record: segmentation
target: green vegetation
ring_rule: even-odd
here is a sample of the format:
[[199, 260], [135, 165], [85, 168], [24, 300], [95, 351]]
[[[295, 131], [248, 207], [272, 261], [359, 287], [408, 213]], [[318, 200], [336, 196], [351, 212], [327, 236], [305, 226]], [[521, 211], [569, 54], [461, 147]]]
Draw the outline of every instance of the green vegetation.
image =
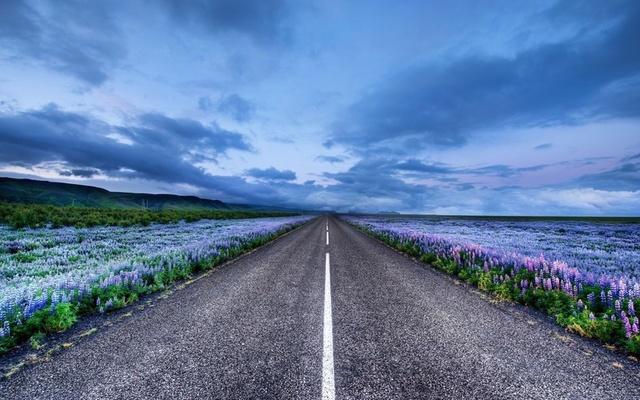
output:
[[[17, 324], [11, 324], [11, 335], [0, 337], [0, 355], [27, 341], [33, 349], [39, 349], [43, 345], [46, 335], [67, 330], [77, 322], [79, 318], [98, 312], [103, 313], [123, 308], [136, 302], [141, 296], [166, 289], [173, 284], [212, 269], [221, 264], [263, 245], [299, 225], [295, 224], [282, 227], [276, 231], [253, 237], [246, 240], [235, 246], [221, 248], [216, 256], [203, 259], [197, 262], [189, 262], [185, 259], [181, 262], [172, 265], [168, 264], [156, 273], [144, 276], [138, 283], [126, 282], [117, 285], [103, 286], [97, 284], [92, 286], [88, 296], [71, 298], [54, 304], [53, 300], [56, 294], [52, 289], [47, 292], [47, 306], [35, 312], [31, 317]], [[153, 265], [153, 260], [147, 260], [146, 264]]]
[[293, 213], [251, 210], [173, 209], [161, 210], [104, 208], [69, 206], [59, 206], [36, 204], [0, 203], [0, 223], [7, 224], [14, 228], [37, 227], [43, 227], [49, 225], [54, 228], [64, 226], [87, 227], [103, 225], [110, 226], [118, 226], [147, 225], [151, 223], [173, 223], [181, 221], [192, 222], [204, 219], [231, 219], [269, 217], [294, 215]]
[[[629, 337], [625, 335], [625, 330], [620, 320], [615, 318], [615, 311], [597, 302], [591, 310], [577, 305], [576, 300], [561, 290], [543, 290], [539, 288], [524, 291], [520, 290], [517, 283], [525, 280], [530, 282], [533, 278], [533, 273], [525, 269], [520, 270], [512, 276], [497, 266], [486, 270], [465, 265], [459, 261], [470, 258], [468, 253], [461, 251], [457, 260], [444, 256], [424, 251], [417, 241], [402, 240], [392, 235], [379, 232], [357, 225], [353, 226], [382, 241], [390, 246], [463, 281], [495, 296], [501, 300], [517, 302], [543, 311], [554, 318], [557, 323], [569, 331], [585, 337], [597, 339], [609, 344], [617, 345], [625, 349], [631, 354], [640, 355], [640, 335]], [[586, 303], [588, 294], [595, 295], [602, 292], [600, 285], [584, 286], [580, 301]], [[628, 309], [630, 300], [626, 300], [619, 305], [624, 310]], [[640, 309], [640, 300], [635, 300], [635, 307]], [[605, 317], [595, 318], [594, 313]]]
[[125, 193], [117, 192], [111, 192], [104, 189], [90, 186], [24, 179], [16, 179], [4, 177], [0, 177], [0, 201], [5, 202], [31, 204], [48, 204], [60, 206], [77, 206], [97, 208], [144, 209], [162, 210], [171, 209], [187, 209], [198, 210], [207, 209], [211, 210], [238, 209], [251, 209], [251, 206], [226, 204], [218, 200], [203, 199], [193, 196], [185, 196], [166, 194]]

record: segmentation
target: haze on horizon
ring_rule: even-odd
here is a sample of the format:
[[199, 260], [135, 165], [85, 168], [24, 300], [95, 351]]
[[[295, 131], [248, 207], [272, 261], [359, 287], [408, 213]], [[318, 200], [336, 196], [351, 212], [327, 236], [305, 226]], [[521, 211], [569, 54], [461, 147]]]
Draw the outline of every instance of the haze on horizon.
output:
[[450, 214], [561, 215], [640, 215], [640, 2], [631, 0], [514, 2], [505, 0], [428, 2], [236, 0], [196, 1], [118, 1], [108, 2], [3, 0], [0, 4], [0, 175], [95, 185], [109, 190], [187, 194], [233, 202], [322, 209]]

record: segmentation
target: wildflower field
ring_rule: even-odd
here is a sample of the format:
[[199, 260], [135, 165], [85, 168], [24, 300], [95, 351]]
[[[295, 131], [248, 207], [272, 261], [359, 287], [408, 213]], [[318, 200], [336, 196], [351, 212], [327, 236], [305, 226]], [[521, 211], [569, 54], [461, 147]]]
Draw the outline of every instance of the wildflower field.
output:
[[154, 224], [146, 226], [118, 227], [16, 229], [0, 225], [0, 353], [28, 339], [67, 329], [82, 315], [94, 312], [103, 312], [130, 304], [138, 299], [140, 295], [160, 289], [173, 282], [214, 266], [245, 251], [267, 242], [276, 236], [305, 222], [311, 218], [306, 216], [281, 217], [228, 220], [204, 220], [192, 223]]
[[344, 216], [346, 221], [398, 249], [503, 299], [519, 302], [545, 311], [569, 331], [619, 346], [634, 354], [640, 354], [640, 324], [636, 310], [640, 310], [640, 223], [617, 223], [571, 220], [509, 220], [470, 218], [379, 216]]

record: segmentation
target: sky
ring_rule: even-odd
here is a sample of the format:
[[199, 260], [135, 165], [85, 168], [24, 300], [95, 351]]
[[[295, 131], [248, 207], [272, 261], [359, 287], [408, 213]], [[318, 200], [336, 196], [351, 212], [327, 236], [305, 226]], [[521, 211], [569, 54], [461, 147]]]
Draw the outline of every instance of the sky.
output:
[[6, 0], [0, 1], [0, 175], [93, 185], [116, 191], [188, 194], [225, 201], [321, 210], [445, 214], [535, 215], [640, 215], [640, 2], [634, 0], [554, 1], [342, 1], [226, 0], [30, 1]]

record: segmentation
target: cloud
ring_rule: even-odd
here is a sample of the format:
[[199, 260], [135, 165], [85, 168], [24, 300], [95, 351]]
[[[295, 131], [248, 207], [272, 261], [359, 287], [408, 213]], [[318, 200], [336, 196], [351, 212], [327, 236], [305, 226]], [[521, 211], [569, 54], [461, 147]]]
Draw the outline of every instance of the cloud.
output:
[[213, 34], [235, 33], [247, 36], [255, 43], [262, 45], [286, 45], [290, 38], [290, 31], [287, 18], [290, 14], [290, 5], [287, 1], [279, 0], [266, 1], [258, 0], [196, 0], [192, 1], [172, 0], [163, 0], [163, 4], [166, 12], [179, 26], [193, 26]]
[[342, 197], [341, 207], [352, 209], [358, 208], [373, 211], [380, 204], [385, 204], [387, 208], [376, 210], [381, 211], [396, 209], [416, 209], [423, 206], [432, 191], [428, 186], [407, 183], [393, 172], [394, 163], [388, 160], [371, 158], [361, 160], [344, 172], [332, 173], [324, 173], [323, 177], [335, 180], [337, 184], [324, 189], [324, 193], [332, 193], [332, 203], [337, 206], [338, 202], [338, 197]]
[[107, 4], [95, 2], [88, 4], [84, 2], [68, 0], [55, 2], [55, 6], [49, 7], [42, 3], [17, 0], [3, 0], [0, 4], [0, 52], [7, 56], [22, 56], [39, 62], [47, 67], [72, 76], [90, 85], [100, 85], [108, 79], [110, 71], [120, 62], [126, 53], [118, 39], [120, 35], [110, 8]]
[[292, 144], [296, 142], [293, 139], [293, 138], [285, 136], [281, 136], [275, 135], [277, 136], [273, 136], [269, 137], [269, 140], [280, 143], [287, 144]]
[[219, 100], [216, 110], [228, 115], [235, 120], [239, 122], [247, 122], [252, 119], [255, 112], [255, 105], [252, 103], [236, 94], [231, 94], [233, 95], [226, 96]]
[[[128, 126], [115, 126], [90, 116], [61, 110], [58, 106], [51, 104], [41, 109], [9, 114], [0, 114], [0, 168], [17, 167], [33, 171], [36, 176], [39, 171], [58, 171], [61, 177], [94, 178], [93, 182], [110, 182], [95, 180], [95, 177], [141, 182], [154, 187], [154, 183], [169, 184], [173, 187], [184, 184], [197, 189], [197, 195], [231, 202], [270, 205], [299, 205], [308, 192], [315, 190], [313, 185], [298, 185], [288, 182], [295, 179], [295, 173], [287, 170], [279, 171], [272, 169], [262, 170], [262, 178], [252, 184], [239, 176], [226, 176], [212, 175], [197, 165], [202, 160], [212, 161], [231, 150], [250, 151], [251, 147], [241, 134], [223, 129], [215, 124], [205, 125], [197, 121], [173, 118], [153, 113], [140, 115]], [[114, 132], [128, 140], [114, 140]]]
[[53, 2], [45, 2], [21, 0], [2, 0], [0, 4], [0, 55], [7, 58], [35, 61], [46, 68], [74, 77], [91, 86], [100, 86], [110, 79], [114, 69], [122, 64], [127, 54], [126, 48], [128, 43], [120, 26], [131, 17], [136, 25], [150, 24], [152, 18], [159, 11], [181, 29], [197, 28], [204, 32], [219, 35], [235, 34], [249, 38], [252, 43], [271, 49], [289, 46], [292, 31], [290, 22], [291, 6], [287, 1], [277, 0], [267, 2], [259, 0], [197, 0], [193, 1], [167, 0], [134, 3], [87, 2], [79, 0], [61, 0]]
[[462, 214], [508, 215], [637, 215], [640, 208], [640, 188], [630, 189], [598, 189], [586, 187], [552, 187], [532, 188], [506, 187], [495, 189], [476, 187], [468, 183], [457, 184], [448, 187], [406, 182], [393, 173], [385, 163], [362, 162], [358, 164], [345, 173], [328, 174], [339, 183], [324, 190], [325, 196], [333, 201], [334, 207], [344, 210], [377, 211], [393, 210], [408, 212]]
[[241, 134], [223, 129], [214, 122], [206, 126], [196, 120], [171, 118], [157, 113], [148, 113], [138, 116], [137, 125], [132, 127], [118, 127], [120, 133], [141, 145], [160, 146], [165, 146], [183, 153], [191, 152], [201, 154], [209, 154], [214, 158], [218, 155], [232, 149], [244, 151], [248, 151], [252, 149]]
[[[59, 101], [93, 110], [109, 120], [54, 105], [20, 112], [19, 104], [35, 104], [27, 92], [41, 81], [21, 84], [20, 77], [3, 77], [14, 103], [0, 103], [0, 170], [54, 176], [89, 182], [117, 182], [177, 192], [188, 186], [190, 193], [228, 201], [343, 210], [517, 214], [638, 212], [640, 154], [615, 162], [562, 160], [561, 146], [575, 146], [576, 141], [556, 140], [546, 131], [545, 138], [518, 140], [507, 160], [495, 155], [502, 139], [516, 129], [561, 124], [579, 124], [599, 119], [640, 116], [640, 57], [634, 47], [639, 35], [637, 2], [557, 2], [534, 23], [513, 29], [536, 31], [521, 42], [497, 43], [505, 36], [496, 23], [497, 35], [472, 41], [491, 50], [487, 54], [468, 48], [456, 55], [418, 50], [442, 48], [438, 40], [395, 46], [394, 38], [412, 39], [411, 16], [355, 14], [348, 9], [336, 20], [332, 8], [318, 3], [317, 13], [298, 13], [297, 3], [284, 1], [233, 0], [144, 2], [82, 5], [77, 1], [34, 2], [0, 1], [0, 56], [12, 70], [27, 62], [43, 65], [94, 86], [109, 84], [97, 92], [52, 93]], [[215, 122], [176, 117], [163, 113], [131, 111], [142, 105], [131, 105], [128, 118], [118, 125], [112, 90], [121, 91], [122, 103], [141, 101], [151, 92], [175, 93], [176, 99], [149, 102], [154, 109], [181, 110], [196, 105]], [[274, 169], [274, 154], [252, 148], [266, 141], [297, 145], [268, 147], [310, 152], [312, 164], [331, 169], [299, 172], [294, 158]], [[349, 29], [353, 17], [401, 27], [383, 43], [372, 39], [378, 33]], [[574, 156], [585, 157], [601, 142], [593, 128]], [[254, 129], [255, 142], [224, 124], [236, 121]], [[510, 12], [496, 22], [523, 20], [535, 7]], [[166, 48], [145, 53], [144, 46], [149, 38], [163, 37]], [[633, 131], [622, 140], [601, 154], [610, 155], [627, 144], [634, 147]], [[329, 102], [315, 102], [319, 89], [341, 93]], [[257, 104], [269, 104], [273, 115], [257, 122]], [[380, 49], [379, 57], [362, 59], [357, 53], [367, 54], [369, 41]], [[319, 139], [327, 149], [312, 149], [317, 133], [328, 127], [330, 135]], [[326, 72], [309, 84], [305, 79], [318, 64]], [[291, 46], [291, 34], [297, 29], [306, 34], [306, 40]], [[175, 80], [188, 75], [193, 82], [176, 90]], [[336, 70], [346, 53], [354, 56], [348, 67]], [[534, 150], [545, 160], [523, 165]], [[207, 169], [215, 167], [237, 176], [216, 176]], [[241, 157], [226, 165], [227, 158], [254, 151], [246, 161]], [[125, 62], [127, 44], [137, 51]], [[336, 24], [328, 37], [324, 34], [329, 22]], [[458, 151], [453, 148], [467, 144], [477, 147]], [[370, 80], [387, 73], [373, 87]], [[539, 130], [517, 129], [531, 136]], [[460, 35], [483, 28], [483, 22]], [[495, 143], [494, 151], [480, 154]], [[438, 155], [438, 147], [450, 148]]]
[[207, 112], [215, 110], [228, 116], [238, 122], [247, 122], [251, 120], [255, 114], [256, 108], [253, 103], [236, 94], [233, 94], [221, 97], [217, 102], [213, 102], [210, 97], [206, 96], [202, 97], [198, 100], [198, 106], [200, 110]]
[[337, 156], [331, 156], [321, 155], [316, 157], [316, 160], [319, 161], [323, 162], [332, 163], [331, 164], [344, 162], [346, 159], [345, 157]]
[[459, 173], [484, 176], [493, 176], [504, 177], [504, 178], [516, 176], [526, 172], [538, 171], [553, 165], [558, 165], [556, 164], [541, 164], [524, 167], [516, 167], [500, 164], [491, 165], [482, 167], [462, 169], [457, 171]]
[[456, 172], [453, 168], [443, 165], [445, 164], [425, 163], [419, 160], [413, 159], [409, 159], [404, 161], [399, 162], [393, 166], [393, 169], [401, 171], [417, 172], [421, 173], [436, 174], [450, 174]]
[[[190, 161], [198, 156], [212, 159], [232, 149], [246, 151], [251, 148], [240, 134], [222, 129], [216, 125], [206, 126], [197, 121], [171, 118], [158, 114], [142, 114], [132, 126], [124, 127], [111, 125], [91, 117], [71, 112], [66, 112], [52, 104], [41, 109], [0, 116], [0, 163], [31, 168], [43, 163], [55, 162], [68, 166], [74, 176], [82, 176], [83, 171], [91, 171], [114, 177], [127, 178], [138, 178], [171, 183], [186, 183], [206, 188], [210, 184], [209, 175]], [[132, 144], [123, 143], [109, 137], [114, 130], [126, 136]]]
[[609, 170], [597, 173], [584, 175], [577, 179], [574, 184], [584, 187], [605, 190], [612, 190], [635, 191], [640, 190], [640, 155], [623, 158], [621, 163]]
[[640, 54], [634, 46], [640, 34], [640, 2], [626, 1], [616, 9], [615, 18], [606, 19], [601, 29], [586, 30], [560, 42], [544, 43], [521, 51], [510, 57], [475, 54], [438, 64], [419, 64], [394, 74], [373, 87], [358, 101], [351, 105], [333, 125], [327, 147], [334, 143], [340, 143], [361, 154], [377, 146], [399, 147], [408, 151], [433, 146], [453, 147], [465, 145], [471, 135], [481, 131], [511, 127], [530, 127], [557, 124], [576, 124], [593, 119], [640, 116], [640, 77]]
[[[51, 165], [57, 165], [61, 176], [88, 178], [105, 177], [140, 180], [175, 185], [189, 185], [201, 196], [233, 202], [324, 209], [370, 211], [391, 211], [470, 214], [554, 214], [626, 215], [636, 213], [640, 206], [640, 189], [569, 187], [526, 189], [515, 187], [494, 189], [478, 188], [468, 183], [455, 181], [456, 177], [471, 173], [509, 175], [538, 166], [516, 168], [500, 165], [476, 168], [465, 168], [413, 159], [365, 158], [343, 172], [323, 174], [332, 184], [322, 186], [311, 180], [297, 185], [295, 171], [272, 168], [250, 169], [244, 175], [255, 179], [249, 183], [243, 177], [211, 175], [193, 164], [191, 152], [207, 147], [215, 154], [239, 147], [227, 140], [208, 140], [209, 136], [219, 134], [218, 130], [191, 120], [175, 119], [156, 114], [146, 114], [139, 117], [126, 129], [108, 124], [89, 116], [63, 111], [53, 105], [42, 109], [0, 116], [0, 164], [30, 168], [37, 172], [39, 166], [51, 170]], [[448, 186], [412, 182], [405, 178], [412, 175], [449, 180]], [[114, 140], [107, 135], [117, 128], [128, 137], [128, 144]], [[624, 163], [635, 162], [636, 158], [630, 157]]]
[[545, 144], [541, 144], [534, 147], [534, 150], [546, 150], [552, 147], [552, 143], [543, 143]]
[[204, 96], [199, 98], [198, 103], [198, 108], [202, 111], [203, 111], [207, 112], [212, 110], [213, 108], [213, 103], [209, 96]]
[[388, 174], [401, 174], [405, 176], [428, 178], [434, 178], [446, 182], [454, 182], [458, 179], [451, 176], [464, 176], [468, 175], [485, 176], [494, 176], [506, 178], [520, 175], [523, 173], [541, 170], [551, 166], [564, 164], [569, 162], [552, 163], [548, 164], [540, 164], [523, 167], [515, 167], [502, 164], [495, 164], [479, 167], [468, 167], [454, 166], [443, 163], [426, 162], [413, 158], [401, 160], [393, 158], [370, 158], [366, 165], [373, 171]]
[[622, 161], [629, 161], [636, 160], [640, 160], [640, 153], [632, 155], [631, 156], [627, 156], [622, 159]]
[[554, 190], [543, 190], [534, 194], [532, 203], [539, 208], [542, 206], [547, 209], [556, 210], [572, 210], [569, 212], [574, 213], [578, 210], [588, 213], [601, 214], [606, 214], [613, 210], [620, 209], [629, 211], [637, 215], [640, 208], [640, 190], [634, 191], [614, 191], [600, 190], [589, 188], [578, 188], [574, 189]]
[[59, 172], [60, 175], [65, 176], [71, 177], [72, 176], [86, 178], [90, 178], [92, 177], [100, 174], [100, 171], [96, 169], [72, 169], [70, 170], [64, 170]]
[[292, 181], [296, 179], [296, 173], [290, 170], [279, 170], [273, 167], [265, 169], [253, 168], [246, 171], [246, 175], [262, 180], [267, 181]]

